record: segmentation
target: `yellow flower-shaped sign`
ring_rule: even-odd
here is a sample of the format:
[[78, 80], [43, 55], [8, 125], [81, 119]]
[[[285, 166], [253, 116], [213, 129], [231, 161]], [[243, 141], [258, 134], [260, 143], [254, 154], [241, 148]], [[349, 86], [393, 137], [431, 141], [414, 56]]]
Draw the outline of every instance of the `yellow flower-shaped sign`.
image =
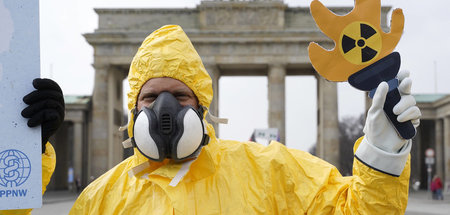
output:
[[380, 25], [381, 13], [381, 5], [380, 0], [355, 0], [355, 7], [349, 14], [342, 16], [336, 15], [328, 9], [318, 0], [312, 0], [310, 7], [311, 13], [316, 23], [323, 33], [335, 42], [335, 48], [331, 50], [327, 50], [313, 42], [310, 43], [308, 49], [311, 62], [316, 71], [327, 80], [334, 81], [347, 81], [348, 77], [391, 53], [396, 46], [402, 34], [404, 25], [404, 17], [401, 9], [394, 10], [392, 14], [391, 27], [391, 31], [388, 33], [383, 32]]

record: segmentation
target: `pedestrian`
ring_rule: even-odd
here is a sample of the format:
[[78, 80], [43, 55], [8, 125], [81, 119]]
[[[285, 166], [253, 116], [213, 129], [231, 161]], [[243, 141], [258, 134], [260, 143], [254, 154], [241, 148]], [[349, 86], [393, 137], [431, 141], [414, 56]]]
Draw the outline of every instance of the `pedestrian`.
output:
[[[334, 166], [306, 152], [287, 148], [274, 140], [267, 146], [248, 141], [244, 142], [218, 139], [211, 124], [205, 120], [213, 96], [212, 81], [191, 42], [180, 26], [168, 25], [156, 30], [145, 39], [132, 61], [128, 77], [130, 88], [128, 95], [129, 122], [127, 127], [130, 139], [124, 142], [124, 146], [134, 146], [134, 154], [98, 178], [84, 189], [72, 208], [69, 214], [240, 214], [404, 214], [407, 205], [410, 169], [409, 154], [413, 142], [401, 138], [384, 114], [383, 105], [389, 88], [385, 81], [378, 86], [369, 112], [364, 130], [365, 136], [358, 139], [354, 145], [355, 157], [353, 168], [353, 176], [343, 177]], [[411, 80], [406, 73], [400, 73], [398, 77], [400, 81], [399, 89], [402, 97], [394, 109], [400, 122], [411, 121], [416, 128], [419, 124], [420, 112], [410, 94]], [[235, 104], [245, 109], [245, 104]]]
[[81, 181], [79, 176], [78, 175], [75, 179], [75, 183], [77, 195], [78, 194], [81, 192], [82, 188]]
[[432, 199], [437, 200], [443, 200], [442, 190], [443, 186], [440, 177], [438, 175], [434, 175], [433, 179], [432, 180], [430, 188], [432, 192]]
[[74, 184], [75, 183], [74, 178], [74, 171], [73, 167], [69, 167], [68, 170], [68, 176], [67, 180], [68, 184], [68, 189], [70, 192], [74, 192], [75, 191]]

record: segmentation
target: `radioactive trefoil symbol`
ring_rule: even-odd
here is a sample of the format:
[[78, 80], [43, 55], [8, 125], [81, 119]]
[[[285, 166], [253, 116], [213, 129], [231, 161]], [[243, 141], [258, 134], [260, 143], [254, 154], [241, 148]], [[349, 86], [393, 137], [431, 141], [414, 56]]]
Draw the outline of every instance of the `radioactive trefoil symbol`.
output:
[[373, 27], [370, 24], [362, 22], [353, 22], [344, 28], [341, 35], [340, 43], [341, 53], [348, 62], [358, 65], [371, 63], [373, 59], [375, 59], [380, 52], [382, 47], [382, 39], [380, 33]]

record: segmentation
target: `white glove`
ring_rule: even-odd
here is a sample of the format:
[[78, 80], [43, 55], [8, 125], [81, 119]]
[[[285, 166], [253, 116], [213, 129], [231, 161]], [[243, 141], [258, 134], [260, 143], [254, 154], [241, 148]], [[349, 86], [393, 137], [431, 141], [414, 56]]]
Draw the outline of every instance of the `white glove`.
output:
[[[401, 138], [385, 114], [383, 108], [387, 93], [388, 93], [389, 87], [386, 82], [382, 82], [378, 86], [372, 101], [372, 105], [369, 110], [368, 113], [365, 126], [363, 131], [368, 143], [373, 145], [386, 152], [393, 153], [398, 153], [407, 142], [408, 140]], [[400, 71], [397, 77], [399, 78], [400, 83], [398, 88], [401, 96], [400, 101], [393, 107], [393, 113], [397, 115], [397, 120], [400, 122], [405, 122], [410, 120], [416, 128], [420, 123], [420, 119], [421, 113], [419, 109], [416, 105], [416, 101], [412, 95], [410, 95], [412, 81], [409, 77], [409, 71]]]

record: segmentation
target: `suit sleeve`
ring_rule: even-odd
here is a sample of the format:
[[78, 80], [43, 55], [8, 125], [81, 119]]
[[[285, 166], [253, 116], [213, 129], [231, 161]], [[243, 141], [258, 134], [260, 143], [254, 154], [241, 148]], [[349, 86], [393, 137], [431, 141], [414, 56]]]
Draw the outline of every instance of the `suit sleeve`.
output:
[[[305, 214], [404, 214], [407, 205], [409, 180], [410, 174], [410, 158], [408, 156], [402, 170], [398, 176], [374, 168], [366, 164], [355, 158], [353, 162], [353, 175], [344, 177], [339, 172], [336, 167], [320, 159], [306, 153], [299, 157], [297, 152], [290, 152], [294, 155], [301, 168], [301, 173], [295, 173], [300, 179], [295, 182], [297, 185], [296, 193], [298, 198], [304, 201], [303, 208]], [[363, 138], [363, 137], [356, 141], [353, 151], [357, 150]]]
[[[45, 153], [42, 154], [42, 194], [44, 194], [47, 186], [50, 181], [52, 175], [54, 171], [56, 163], [56, 154], [50, 142], [47, 142], [46, 147]], [[32, 209], [22, 209], [18, 210], [10, 210], [0, 211], [0, 215], [9, 215], [22, 214], [20, 215], [27, 214], [31, 214]]]

